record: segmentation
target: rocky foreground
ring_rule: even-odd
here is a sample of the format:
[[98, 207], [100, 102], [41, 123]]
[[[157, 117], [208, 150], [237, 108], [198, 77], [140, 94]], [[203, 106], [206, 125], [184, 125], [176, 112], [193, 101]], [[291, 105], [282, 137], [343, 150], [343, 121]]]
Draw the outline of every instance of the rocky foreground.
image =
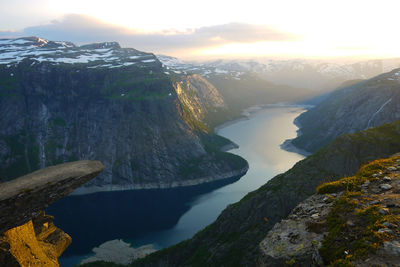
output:
[[399, 266], [400, 258], [400, 155], [387, 159], [374, 161], [362, 167], [355, 176], [324, 184], [318, 187], [317, 193], [298, 205], [287, 218], [274, 226], [260, 245], [259, 266], [366, 266]]
[[58, 258], [72, 242], [71, 237], [53, 224], [53, 217], [45, 214], [43, 210], [49, 205], [71, 193], [75, 189], [97, 176], [105, 168], [100, 161], [79, 161], [59, 165], [46, 168], [16, 179], [12, 181], [0, 184], [0, 266], [59, 266]]

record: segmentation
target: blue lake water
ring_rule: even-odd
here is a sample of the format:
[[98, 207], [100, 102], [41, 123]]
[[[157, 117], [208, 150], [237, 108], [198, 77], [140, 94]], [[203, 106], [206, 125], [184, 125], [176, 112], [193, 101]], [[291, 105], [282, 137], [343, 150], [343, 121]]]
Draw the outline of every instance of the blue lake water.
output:
[[147, 244], [154, 244], [156, 248], [163, 248], [192, 237], [195, 233], [214, 221], [225, 207], [230, 204], [238, 201], [249, 192], [258, 188], [274, 176], [287, 170], [304, 157], [296, 153], [285, 151], [280, 148], [280, 144], [287, 139], [295, 137], [297, 128], [292, 121], [305, 110], [300, 107], [273, 107], [257, 111], [251, 114], [248, 119], [237, 121], [220, 128], [217, 133], [235, 142], [240, 148], [229, 151], [243, 157], [248, 161], [250, 167], [248, 173], [242, 177], [235, 177], [214, 183], [184, 188], [180, 188], [156, 190], [143, 190], [116, 192], [104, 192], [88, 195], [66, 197], [48, 208], [47, 213], [55, 216], [55, 224], [73, 237], [73, 243], [64, 253], [60, 261], [63, 266], [72, 266], [91, 253], [92, 248], [112, 239], [122, 239], [135, 247]]

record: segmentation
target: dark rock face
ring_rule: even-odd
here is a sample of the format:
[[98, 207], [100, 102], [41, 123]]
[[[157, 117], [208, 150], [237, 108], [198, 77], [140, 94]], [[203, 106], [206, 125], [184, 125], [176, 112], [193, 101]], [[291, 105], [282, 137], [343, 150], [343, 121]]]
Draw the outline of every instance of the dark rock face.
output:
[[337, 137], [343, 134], [352, 133], [398, 120], [400, 116], [400, 69], [396, 69], [392, 71], [378, 76], [369, 80], [361, 82], [355, 84], [341, 89], [333, 93], [324, 101], [312, 109], [299, 116], [296, 120], [302, 134], [291, 142], [296, 146], [307, 151], [314, 152], [332, 141]]
[[302, 202], [291, 212], [287, 219], [282, 220], [274, 226], [260, 244], [259, 255], [257, 265], [261, 267], [272, 266], [284, 266], [290, 262], [299, 266], [323, 266], [322, 259], [318, 252], [326, 230], [316, 231], [309, 231], [309, 225], [320, 225], [323, 220], [327, 217], [332, 208], [333, 203], [329, 198], [323, 195], [315, 195]]
[[[26, 44], [8, 44], [5, 51], [11, 55], [15, 53], [24, 59], [16, 62], [10, 59], [8, 64], [0, 64], [0, 112], [8, 115], [0, 117], [0, 177], [7, 180], [20, 176], [40, 168], [60, 163], [82, 159], [99, 159], [105, 164], [106, 170], [79, 192], [86, 193], [107, 190], [119, 190], [143, 188], [159, 188], [190, 185], [220, 178], [225, 178], [234, 172], [232, 176], [245, 173], [247, 164], [242, 158], [217, 155], [218, 146], [212, 151], [205, 148], [203, 137], [214, 139], [203, 128], [189, 108], [179, 100], [170, 77], [164, 73], [160, 63], [154, 55], [131, 49], [121, 48], [114, 43], [95, 44], [83, 47], [67, 46], [63, 43], [52, 53], [41, 55], [46, 44], [23, 39]], [[38, 53], [37, 57], [25, 56], [24, 49], [29, 49], [30, 53]]]
[[11, 228], [24, 224], [38, 215], [40, 211], [44, 209], [49, 205], [71, 193], [72, 191], [95, 177], [105, 169], [100, 161], [78, 161], [45, 168], [5, 183], [0, 184], [0, 234]]
[[191, 239], [168, 249], [156, 253], [142, 261], [137, 262], [137, 266], [255, 266], [258, 256], [259, 244], [273, 226], [288, 215], [295, 206], [313, 194], [317, 186], [324, 182], [335, 180], [347, 175], [355, 174], [360, 166], [372, 160], [392, 155], [400, 150], [400, 121], [385, 125], [355, 134], [351, 134], [340, 137], [323, 149], [299, 162], [290, 170], [273, 178], [266, 184], [255, 191], [250, 193], [239, 202], [228, 206], [221, 214], [215, 222], [197, 234]]

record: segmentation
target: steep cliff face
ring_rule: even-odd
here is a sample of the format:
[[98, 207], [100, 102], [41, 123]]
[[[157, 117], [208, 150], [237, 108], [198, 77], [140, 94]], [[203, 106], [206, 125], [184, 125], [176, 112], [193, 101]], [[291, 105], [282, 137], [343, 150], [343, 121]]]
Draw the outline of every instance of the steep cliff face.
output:
[[286, 219], [276, 224], [261, 243], [259, 253], [258, 266], [390, 266], [397, 266], [400, 255], [400, 187], [399, 166], [400, 159], [398, 155], [387, 159], [377, 160], [363, 166], [355, 176], [320, 185], [317, 189], [317, 193], [298, 205]]
[[[0, 112], [8, 115], [0, 117], [0, 122], [3, 126], [0, 130], [0, 178], [11, 179], [39, 168], [63, 162], [81, 159], [99, 159], [105, 164], [106, 170], [79, 192], [83, 193], [106, 190], [114, 190], [142, 188], [160, 188], [194, 184], [246, 173], [248, 163], [236, 156], [218, 153], [217, 137], [208, 134], [198, 121], [199, 116], [198, 108], [188, 109], [194, 103], [200, 103], [202, 99], [182, 103], [175, 92], [170, 76], [164, 73], [160, 63], [152, 54], [140, 52], [133, 49], [121, 49], [117, 43], [94, 44], [80, 47], [36, 39], [19, 39], [0, 42], [1, 52], [5, 55], [11, 55], [9, 60], [0, 65]], [[204, 143], [213, 143], [212, 150]], [[203, 106], [200, 115], [208, 107]], [[218, 106], [224, 104], [219, 98]]]
[[193, 75], [182, 76], [182, 80], [174, 84], [175, 89], [181, 102], [187, 106], [198, 120], [204, 120], [207, 115], [213, 113], [217, 112], [221, 109], [225, 109], [226, 107], [224, 100], [216, 88], [210, 83], [200, 75], [196, 74], [191, 74]]
[[324, 182], [335, 180], [346, 175], [354, 175], [361, 165], [378, 158], [387, 157], [400, 151], [400, 121], [354, 134], [345, 135], [340, 137], [323, 149], [299, 162], [290, 170], [273, 178], [266, 184], [255, 191], [250, 193], [239, 202], [228, 206], [221, 214], [215, 222], [197, 234], [191, 239], [170, 248], [157, 252], [141, 261], [137, 262], [135, 266], [255, 266], [258, 256], [259, 244], [273, 226], [288, 215], [294, 207], [314, 193], [317, 186]]
[[59, 266], [58, 258], [71, 243], [71, 237], [53, 224], [53, 217], [45, 214], [42, 210], [49, 205], [71, 193], [76, 188], [95, 177], [105, 168], [99, 161], [79, 161], [50, 167], [29, 174], [11, 181], [0, 184], [0, 266]]
[[387, 123], [392, 122], [400, 118], [400, 68], [378, 76], [369, 80], [357, 83], [348, 87], [343, 88], [335, 92], [324, 101], [312, 109], [302, 114], [296, 121], [300, 127], [301, 135], [292, 141], [295, 146], [313, 152], [326, 145], [340, 135], [347, 133], [351, 133]]

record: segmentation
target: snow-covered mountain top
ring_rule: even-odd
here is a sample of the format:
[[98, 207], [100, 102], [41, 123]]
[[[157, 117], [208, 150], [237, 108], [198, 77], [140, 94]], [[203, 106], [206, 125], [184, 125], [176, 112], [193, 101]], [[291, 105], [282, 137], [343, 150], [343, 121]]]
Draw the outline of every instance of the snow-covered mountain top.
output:
[[88, 68], [113, 68], [134, 65], [145, 66], [158, 62], [157, 58], [151, 53], [146, 53], [130, 48], [121, 48], [117, 42], [108, 42], [77, 46], [69, 42], [63, 42], [51, 41], [35, 37], [27, 37], [16, 39], [0, 39], [0, 64], [6, 64], [9, 66], [19, 63], [26, 59], [32, 60], [33, 64], [41, 62], [50, 62], [56, 64], [76, 64], [83, 63], [88, 64]]
[[177, 58], [163, 55], [157, 55], [157, 58], [162, 62], [163, 66], [166, 70], [167, 75], [171, 72], [179, 74], [195, 73], [200, 74], [205, 77], [209, 77], [211, 75], [226, 75], [230, 76], [235, 79], [240, 80], [240, 76], [245, 72], [234, 69], [230, 69], [225, 67], [220, 68], [219, 66], [215, 66], [212, 64], [208, 64], [206, 63], [202, 64], [183, 62]]
[[193, 72], [198, 73], [206, 77], [213, 75], [230, 77], [238, 79], [245, 73], [255, 73], [271, 82], [288, 85], [299, 88], [322, 89], [332, 89], [338, 86], [346, 80], [367, 79], [400, 67], [400, 58], [369, 60], [352, 63], [338, 63], [319, 60], [294, 59], [290, 60], [273, 60], [269, 59], [249, 60], [228, 60], [224, 59], [198, 63], [183, 62], [176, 58], [164, 56], [157, 56], [166, 68], [176, 72]]

